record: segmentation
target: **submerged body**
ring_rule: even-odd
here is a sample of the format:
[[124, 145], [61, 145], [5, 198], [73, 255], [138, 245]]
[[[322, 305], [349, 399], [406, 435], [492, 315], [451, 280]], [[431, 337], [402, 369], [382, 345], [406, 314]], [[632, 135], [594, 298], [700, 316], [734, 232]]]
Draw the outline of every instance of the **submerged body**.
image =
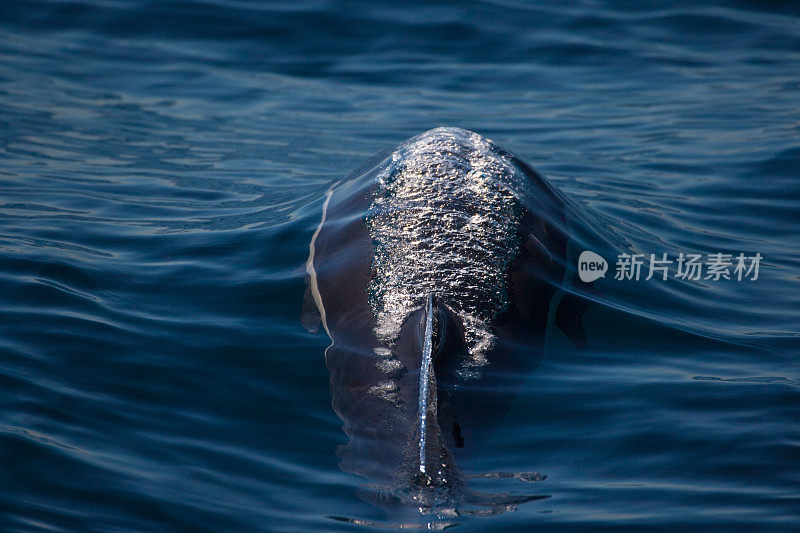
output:
[[[567, 234], [564, 201], [545, 179], [520, 160], [477, 134], [456, 128], [437, 128], [406, 141], [393, 151], [373, 158], [327, 193], [322, 220], [312, 238], [308, 263], [309, 283], [304, 321], [311, 330], [320, 323], [333, 341], [326, 351], [334, 409], [343, 421], [349, 442], [340, 448], [341, 467], [389, 487], [398, 487], [423, 509], [456, 508], [465, 497], [462, 475], [455, 465], [454, 453], [476, 443], [507, 408], [522, 380], [541, 358], [549, 316], [578, 346], [584, 342], [580, 322], [582, 306], [574, 296], [559, 293], [566, 277]], [[426, 494], [422, 487], [437, 488]]]

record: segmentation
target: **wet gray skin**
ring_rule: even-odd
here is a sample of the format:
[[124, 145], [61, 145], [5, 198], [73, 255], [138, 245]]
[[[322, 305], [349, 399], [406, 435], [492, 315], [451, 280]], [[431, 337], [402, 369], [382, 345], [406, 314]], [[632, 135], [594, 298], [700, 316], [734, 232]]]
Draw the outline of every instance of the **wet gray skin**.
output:
[[[503, 417], [521, 383], [541, 359], [549, 317], [579, 347], [586, 341], [579, 321], [586, 304], [572, 293], [563, 294], [568, 232], [563, 199], [543, 177], [519, 159], [475, 133], [456, 128], [436, 128], [408, 140], [390, 152], [376, 156], [332, 188], [326, 196], [321, 221], [312, 238], [307, 269], [309, 275], [303, 321], [310, 331], [322, 327], [332, 340], [324, 355], [331, 374], [332, 403], [349, 441], [338, 449], [342, 470], [367, 478], [382, 499], [438, 515], [459, 514], [469, 507], [502, 508], [514, 503], [513, 499], [481, 497], [466, 489], [465, 477], [455, 461], [475, 447]], [[572, 278], [570, 284], [589, 290]]]

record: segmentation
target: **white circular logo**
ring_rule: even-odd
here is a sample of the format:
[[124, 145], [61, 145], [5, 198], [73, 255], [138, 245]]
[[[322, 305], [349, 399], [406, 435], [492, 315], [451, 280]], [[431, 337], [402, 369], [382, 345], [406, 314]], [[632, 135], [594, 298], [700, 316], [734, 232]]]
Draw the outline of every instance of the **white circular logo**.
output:
[[583, 251], [580, 255], [578, 261], [578, 273], [581, 280], [587, 283], [592, 282], [604, 276], [608, 268], [608, 264], [606, 260], [595, 252], [589, 251]]

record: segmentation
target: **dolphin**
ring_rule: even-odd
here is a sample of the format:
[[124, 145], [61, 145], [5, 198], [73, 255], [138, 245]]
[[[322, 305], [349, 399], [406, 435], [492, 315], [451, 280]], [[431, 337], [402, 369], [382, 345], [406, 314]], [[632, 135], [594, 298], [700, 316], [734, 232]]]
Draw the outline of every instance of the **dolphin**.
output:
[[[326, 192], [321, 217], [309, 245], [307, 285], [302, 321], [311, 332], [321, 327], [332, 340], [324, 355], [329, 372], [333, 408], [341, 419], [348, 442], [338, 448], [341, 469], [368, 479], [396, 500], [410, 502], [423, 513], [458, 514], [461, 504], [497, 506], [500, 500], [480, 501], [465, 490], [465, 475], [457, 466], [457, 456], [471, 445], [480, 442], [502, 418], [523, 380], [541, 359], [549, 323], [562, 330], [579, 347], [586, 342], [580, 319], [586, 306], [578, 279], [570, 271], [567, 260], [569, 231], [564, 197], [541, 175], [517, 157], [477, 134], [460, 128], [440, 127], [410, 138], [391, 151], [376, 155]], [[577, 290], [561, 291], [566, 284], [573, 284]]]

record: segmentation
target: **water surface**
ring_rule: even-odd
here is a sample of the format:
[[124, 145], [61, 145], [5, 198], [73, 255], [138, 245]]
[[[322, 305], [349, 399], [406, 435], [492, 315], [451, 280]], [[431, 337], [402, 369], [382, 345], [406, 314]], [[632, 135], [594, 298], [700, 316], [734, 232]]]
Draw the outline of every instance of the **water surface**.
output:
[[533, 486], [506, 479], [476, 480], [478, 490], [530, 492], [549, 496], [499, 516], [461, 518], [459, 530], [654, 528], [666, 530], [790, 530], [800, 524], [800, 274], [800, 115], [800, 17], [791, 3], [724, 2], [703, 6], [681, 1], [658, 7], [629, 2], [533, 3], [506, 1], [384, 4], [211, 1], [117, 2], [6, 1], [0, 9], [0, 477], [0, 526], [5, 530], [353, 530], [332, 515], [381, 523], [382, 512], [359, 497], [365, 480], [339, 471], [335, 448], [346, 440], [330, 404], [324, 335], [306, 333], [299, 323], [306, 253], [327, 187], [368, 157], [434, 126], [451, 125], [477, 131], [530, 162], [581, 208], [587, 224], [616, 236], [619, 249], [639, 253], [762, 253], [759, 280], [611, 282], [584, 319], [588, 344], [578, 350], [564, 336], [552, 335], [542, 363], [528, 379], [501, 428], [471, 466], [478, 472], [542, 472], [549, 477]]

